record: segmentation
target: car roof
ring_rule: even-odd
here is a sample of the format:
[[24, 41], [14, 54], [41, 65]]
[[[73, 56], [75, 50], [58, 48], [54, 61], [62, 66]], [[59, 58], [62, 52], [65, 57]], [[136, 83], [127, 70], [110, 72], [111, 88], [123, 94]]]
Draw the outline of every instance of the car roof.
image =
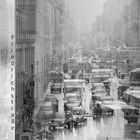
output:
[[102, 83], [93, 83], [94, 86], [98, 86], [99, 85], [100, 86], [101, 84], [101, 86], [105, 84]]
[[73, 107], [73, 109], [78, 110], [82, 110], [80, 109], [85, 110], [84, 107], [79, 107], [81, 106], [77, 107]]
[[73, 96], [78, 96], [77, 93], [68, 93], [67, 92], [66, 97]]
[[52, 105], [52, 102], [50, 101], [46, 101], [48, 102], [43, 102], [40, 104], [44, 106], [45, 104], [45, 106], [48, 105]]
[[80, 79], [64, 79], [64, 82], [84, 82], [86, 80]]

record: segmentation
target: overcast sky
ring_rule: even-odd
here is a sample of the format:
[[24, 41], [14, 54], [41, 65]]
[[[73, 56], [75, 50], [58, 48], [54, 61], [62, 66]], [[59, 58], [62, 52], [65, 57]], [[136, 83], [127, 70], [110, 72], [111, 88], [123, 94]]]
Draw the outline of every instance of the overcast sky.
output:
[[95, 20], [96, 16], [101, 15], [102, 13], [103, 8], [103, 4], [105, 0], [67, 0], [69, 9], [70, 9], [70, 12], [75, 21], [77, 28], [78, 28], [82, 31], [89, 31], [91, 29], [92, 25]]

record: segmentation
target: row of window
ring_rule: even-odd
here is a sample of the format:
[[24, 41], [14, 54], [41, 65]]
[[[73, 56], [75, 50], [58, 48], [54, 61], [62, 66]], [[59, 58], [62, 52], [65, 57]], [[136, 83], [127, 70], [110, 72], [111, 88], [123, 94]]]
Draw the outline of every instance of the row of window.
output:
[[125, 100], [127, 100], [127, 101], [135, 106], [140, 106], [140, 98], [137, 98], [133, 96], [126, 94], [124, 96]]

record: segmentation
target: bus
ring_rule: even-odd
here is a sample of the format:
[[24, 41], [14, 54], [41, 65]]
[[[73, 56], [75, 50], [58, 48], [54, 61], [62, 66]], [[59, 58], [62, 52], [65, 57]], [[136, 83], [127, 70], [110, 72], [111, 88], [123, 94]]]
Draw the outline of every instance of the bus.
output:
[[68, 93], [80, 93], [81, 96], [83, 96], [83, 92], [85, 92], [85, 86], [84, 88], [85, 80], [81, 79], [64, 79], [64, 87], [63, 91], [65, 95]]
[[137, 123], [139, 115], [140, 101], [140, 68], [137, 68], [135, 69], [131, 71], [130, 70], [129, 77], [129, 88], [125, 91], [123, 93], [123, 99], [127, 104], [132, 106], [131, 108], [127, 108], [123, 109], [124, 113], [125, 120], [126, 118], [128, 121], [128, 123], [135, 122], [133, 123]]
[[140, 86], [140, 68], [137, 68], [133, 70], [129, 73], [129, 80], [130, 86], [135, 86], [133, 87]]
[[116, 76], [116, 74], [114, 70], [112, 69], [93, 69], [91, 73], [91, 81], [92, 83], [96, 82], [99, 83], [104, 81], [110, 78], [112, 78]]
[[137, 68], [135, 69], [131, 71], [130, 70], [129, 77], [129, 81], [128, 85], [129, 83], [129, 88], [127, 88], [127, 90], [123, 92], [123, 97], [124, 101], [130, 104], [130, 103], [134, 105], [135, 106], [136, 106], [136, 103], [138, 104], [137, 105], [138, 106], [140, 106], [140, 102], [138, 102], [138, 103], [136, 102], [139, 101], [140, 100], [140, 95], [139, 97], [140, 93], [140, 68]]
[[51, 93], [54, 94], [61, 93], [62, 89], [62, 85], [63, 81], [64, 77], [63, 79], [63, 74], [60, 72], [54, 71], [50, 71], [49, 75], [50, 73], [50, 80], [52, 81], [51, 88]]

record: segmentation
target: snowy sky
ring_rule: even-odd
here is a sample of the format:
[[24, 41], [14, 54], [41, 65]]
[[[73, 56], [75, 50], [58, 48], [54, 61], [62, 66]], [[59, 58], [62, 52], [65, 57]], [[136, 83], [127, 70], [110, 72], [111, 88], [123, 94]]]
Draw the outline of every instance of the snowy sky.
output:
[[102, 14], [103, 6], [104, 1], [107, 1], [105, 0], [67, 0], [69, 9], [70, 9], [70, 12], [75, 21], [77, 28], [83, 31], [87, 31], [91, 29], [92, 25], [95, 20], [96, 16], [100, 15]]

